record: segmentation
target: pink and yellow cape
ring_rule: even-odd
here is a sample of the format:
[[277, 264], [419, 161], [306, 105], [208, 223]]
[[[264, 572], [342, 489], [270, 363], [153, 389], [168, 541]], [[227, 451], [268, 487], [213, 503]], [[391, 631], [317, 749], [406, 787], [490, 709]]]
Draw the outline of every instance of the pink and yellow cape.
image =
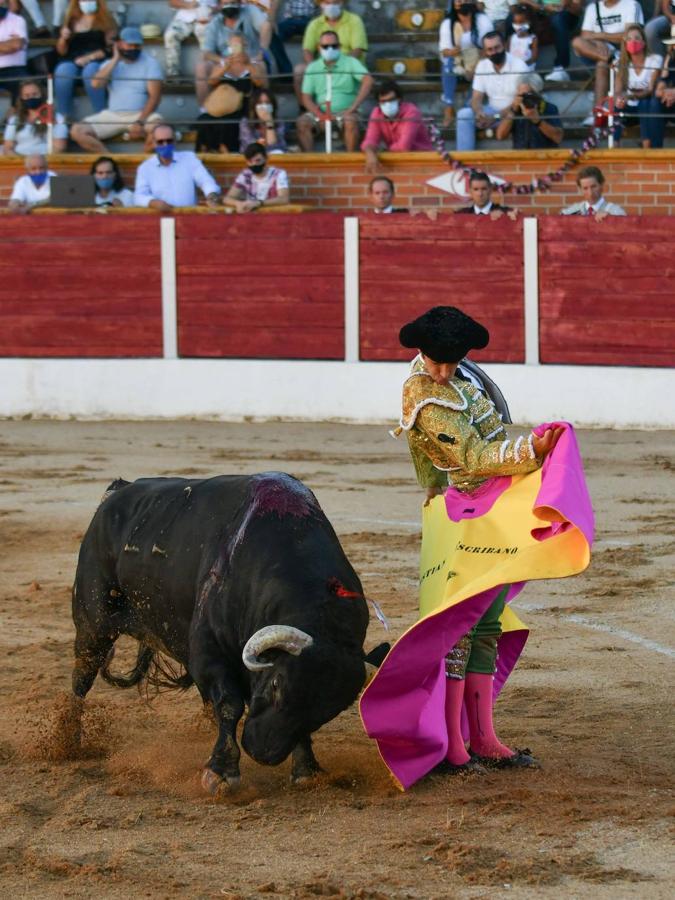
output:
[[[360, 712], [367, 734], [376, 740], [382, 758], [402, 790], [407, 789], [444, 759], [448, 747], [444, 710], [445, 686], [445, 655], [479, 620], [505, 585], [510, 585], [506, 603], [516, 596], [528, 580], [566, 577], [583, 571], [589, 564], [593, 533], [593, 513], [574, 430], [568, 423], [556, 423], [565, 429], [541, 469], [523, 476], [492, 478], [471, 495], [451, 489], [424, 507], [420, 573], [420, 619], [398, 639], [360, 699]], [[528, 631], [507, 604], [503, 616], [494, 686], [495, 699], [512, 671], [527, 639]], [[536, 431], [540, 433], [552, 425], [542, 425]]]

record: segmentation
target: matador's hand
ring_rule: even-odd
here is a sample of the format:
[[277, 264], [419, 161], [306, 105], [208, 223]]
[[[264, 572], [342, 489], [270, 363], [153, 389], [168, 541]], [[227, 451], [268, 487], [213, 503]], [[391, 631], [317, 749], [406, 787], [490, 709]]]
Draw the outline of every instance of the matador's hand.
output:
[[433, 498], [444, 493], [444, 488], [435, 486], [437, 487], [430, 487], [426, 489], [426, 499], [424, 504], [425, 508], [430, 502]]
[[560, 425], [559, 427], [547, 429], [542, 436], [534, 435], [533, 442], [533, 447], [537, 457], [544, 457], [554, 448], [560, 436], [564, 430]]

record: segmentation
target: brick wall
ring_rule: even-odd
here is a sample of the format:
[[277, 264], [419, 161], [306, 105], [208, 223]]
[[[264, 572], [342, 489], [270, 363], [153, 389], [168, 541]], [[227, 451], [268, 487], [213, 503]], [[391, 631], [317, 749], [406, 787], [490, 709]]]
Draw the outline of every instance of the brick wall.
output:
[[[587, 155], [582, 164], [598, 165], [606, 175], [608, 197], [626, 208], [628, 213], [640, 215], [675, 215], [675, 150], [597, 150]], [[363, 210], [366, 204], [365, 193], [370, 177], [364, 173], [362, 154], [292, 154], [274, 157], [274, 164], [287, 169], [291, 180], [291, 198], [293, 202], [324, 210]], [[385, 173], [396, 181], [398, 204], [450, 210], [463, 202], [458, 198], [426, 185], [426, 180], [449, 171], [434, 152], [413, 154], [384, 154]], [[516, 183], [529, 183], [531, 178], [558, 169], [570, 154], [564, 151], [502, 151], [465, 153], [458, 157], [465, 165], [477, 167]], [[508, 203], [529, 213], [557, 213], [560, 208], [579, 199], [573, 170], [558, 184], [554, 185], [550, 193], [531, 196], [509, 195]], [[203, 158], [226, 189], [242, 165], [242, 159], [238, 154], [231, 157], [212, 155]], [[0, 204], [6, 205], [14, 181], [23, 171], [21, 160], [0, 158]], [[55, 171], [62, 173], [87, 173], [94, 157], [80, 154], [67, 154], [53, 157], [50, 164]], [[132, 183], [136, 167], [144, 156], [118, 156], [127, 182]]]

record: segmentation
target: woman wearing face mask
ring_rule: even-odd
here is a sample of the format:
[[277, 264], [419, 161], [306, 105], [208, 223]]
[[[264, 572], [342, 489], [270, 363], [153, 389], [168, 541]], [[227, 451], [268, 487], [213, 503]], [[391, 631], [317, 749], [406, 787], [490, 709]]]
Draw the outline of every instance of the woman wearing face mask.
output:
[[458, 76], [471, 81], [475, 67], [480, 57], [483, 36], [494, 29], [493, 23], [489, 17], [478, 10], [476, 3], [469, 0], [455, 0], [448, 10], [440, 28], [439, 43], [442, 67], [442, 100], [444, 107], [443, 125], [447, 126], [453, 121], [455, 114], [455, 97]]
[[[46, 101], [41, 85], [34, 81], [25, 81], [20, 85], [16, 113], [9, 118], [4, 133], [3, 154], [25, 156], [47, 153], [47, 128], [43, 108]], [[57, 113], [53, 130], [53, 149], [55, 153], [65, 152], [67, 141], [68, 130], [63, 117]]]
[[289, 181], [286, 171], [267, 165], [267, 150], [261, 143], [251, 143], [243, 152], [248, 164], [247, 168], [238, 175], [223, 201], [224, 205], [233, 208], [239, 213], [247, 213], [264, 207], [287, 205], [289, 201]]
[[99, 113], [106, 106], [106, 92], [104, 88], [92, 86], [91, 80], [109, 54], [117, 29], [115, 21], [108, 9], [105, 0], [70, 0], [65, 19], [55, 50], [61, 58], [54, 71], [54, 79], [56, 110], [69, 120], [71, 116], [75, 83], [78, 78], [82, 80], [94, 112]]
[[660, 103], [655, 94], [656, 83], [663, 63], [663, 56], [656, 54], [647, 54], [647, 42], [643, 27], [639, 25], [631, 25], [625, 31], [621, 46], [621, 52], [616, 84], [616, 107], [624, 113], [614, 129], [615, 141], [620, 142], [624, 127], [639, 123], [641, 144], [643, 148], [662, 147], [664, 143], [655, 118], [660, 112]]
[[91, 165], [90, 172], [94, 179], [96, 188], [95, 203], [96, 207], [130, 207], [135, 205], [133, 192], [125, 187], [123, 179], [117, 163], [109, 157], [100, 157]]
[[240, 149], [242, 153], [249, 144], [256, 142], [266, 146], [268, 153], [284, 153], [287, 147], [285, 135], [286, 129], [285, 123], [277, 121], [277, 104], [276, 97], [269, 91], [265, 89], [257, 89], [252, 92], [248, 105], [249, 109], [249, 115], [241, 120], [239, 127], [239, 135]]

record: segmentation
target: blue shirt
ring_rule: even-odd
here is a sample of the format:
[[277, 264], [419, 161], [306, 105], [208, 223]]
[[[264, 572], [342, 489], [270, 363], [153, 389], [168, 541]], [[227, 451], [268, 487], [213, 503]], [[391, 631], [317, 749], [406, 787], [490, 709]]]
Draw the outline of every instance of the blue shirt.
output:
[[250, 58], [255, 58], [260, 55], [260, 49], [259, 35], [255, 28], [252, 11], [243, 6], [237, 20], [237, 25], [233, 28], [228, 27], [225, 23], [221, 14], [217, 13], [209, 23], [204, 33], [203, 51], [209, 53], [225, 56], [227, 55], [230, 38], [236, 35], [244, 35], [247, 43], [247, 53]]
[[112, 111], [141, 111], [147, 102], [148, 96], [146, 83], [150, 80], [163, 81], [162, 68], [156, 60], [143, 50], [138, 60], [131, 62], [120, 60], [114, 67], [109, 86], [109, 97], [108, 108]]
[[194, 206], [197, 202], [196, 188], [199, 187], [205, 196], [215, 193], [220, 194], [221, 189], [202, 163], [193, 152], [176, 152], [168, 165], [162, 164], [156, 155], [144, 161], [137, 170], [135, 186], [135, 202], [137, 206], [148, 207], [151, 200], [155, 199], [162, 200], [174, 207]]

